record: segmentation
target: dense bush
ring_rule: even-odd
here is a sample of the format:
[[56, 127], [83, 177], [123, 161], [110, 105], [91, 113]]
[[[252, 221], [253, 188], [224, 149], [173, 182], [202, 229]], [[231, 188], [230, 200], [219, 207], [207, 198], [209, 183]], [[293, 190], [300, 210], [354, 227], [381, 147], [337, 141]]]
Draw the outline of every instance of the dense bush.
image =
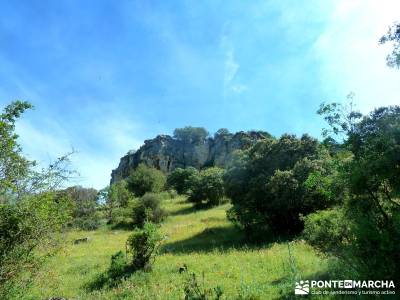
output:
[[127, 258], [124, 252], [119, 251], [111, 256], [111, 260], [109, 268], [105, 272], [98, 275], [93, 282], [90, 282], [87, 287], [91, 290], [95, 290], [107, 287], [111, 288], [116, 286], [124, 279], [128, 277], [135, 271], [132, 266], [132, 265], [128, 263]]
[[190, 177], [190, 195], [188, 199], [190, 201], [199, 204], [205, 201], [205, 203], [212, 205], [218, 205], [222, 200], [224, 196], [224, 184], [223, 180], [224, 170], [220, 168], [216, 167], [212, 167], [200, 171], [196, 176], [196, 174]]
[[197, 169], [193, 167], [189, 167], [184, 169], [180, 168], [177, 168], [170, 173], [167, 178], [167, 186], [176, 190], [178, 194], [186, 194], [190, 191], [191, 187], [191, 183], [193, 182], [193, 177], [194, 177], [198, 176], [198, 172], [199, 173]]
[[73, 203], [72, 218], [71, 222], [73, 226], [85, 230], [93, 230], [98, 228], [100, 224], [100, 217], [97, 211], [97, 196], [98, 192], [92, 188], [84, 188], [80, 186], [74, 186], [66, 189], [60, 192], [61, 197], [68, 197], [71, 201]]
[[106, 206], [107, 222], [108, 224], [112, 224], [125, 223], [126, 219], [130, 217], [130, 206], [134, 200], [133, 194], [128, 190], [126, 180], [120, 180], [109, 187], [103, 192]]
[[95, 290], [106, 287], [115, 287], [124, 279], [130, 276], [134, 272], [142, 270], [147, 271], [151, 270], [152, 264], [153, 264], [158, 251], [159, 245], [162, 239], [157, 226], [152, 223], [146, 223], [142, 229], [136, 228], [126, 241], [126, 253], [119, 251], [112, 255], [109, 268], [103, 273], [99, 274], [94, 281], [88, 284], [88, 288], [91, 290]]
[[136, 228], [133, 232], [129, 237], [127, 241], [127, 246], [128, 252], [131, 256], [131, 264], [135, 270], [150, 270], [155, 259], [160, 243], [162, 239], [161, 234], [159, 233], [157, 225], [150, 223], [145, 223], [142, 229]]
[[161, 196], [158, 194], [151, 193], [147, 193], [135, 201], [133, 206], [132, 213], [132, 218], [134, 226], [142, 228], [146, 222], [159, 223], [163, 221], [166, 216], [166, 211], [161, 208]]
[[[27, 284], [19, 276], [21, 271], [26, 272], [35, 273], [43, 261], [44, 257], [43, 254], [51, 254], [56, 249], [52, 246], [58, 241], [58, 236], [54, 233], [61, 230], [65, 224], [69, 221], [71, 204], [66, 198], [55, 198], [53, 193], [46, 193], [30, 197], [24, 199], [15, 204], [0, 204], [0, 295], [2, 299], [6, 298], [7, 290], [15, 284]], [[36, 252], [39, 248], [41, 253]]]
[[127, 180], [127, 186], [130, 191], [139, 197], [143, 196], [146, 192], [159, 192], [163, 190], [166, 182], [166, 177], [161, 171], [154, 168], [149, 167], [141, 163], [130, 175]]
[[335, 255], [348, 262], [361, 278], [398, 280], [400, 275], [400, 204], [399, 200], [400, 192], [400, 107], [389, 107], [376, 109], [368, 116], [363, 117], [359, 114], [345, 109], [341, 104], [330, 104], [321, 106], [320, 112], [332, 127], [334, 133], [341, 133], [345, 136], [344, 147], [351, 151], [352, 157], [342, 161], [341, 172], [341, 187], [345, 191], [342, 204], [339, 209], [330, 211], [322, 211], [311, 215], [306, 218], [304, 235], [309, 243], [324, 252]]
[[249, 235], [264, 235], [268, 233], [298, 233], [304, 228], [299, 215], [305, 215], [331, 205], [336, 198], [324, 190], [324, 184], [329, 184], [329, 179], [324, 183], [309, 179], [310, 175], [328, 177], [333, 176], [329, 160], [329, 154], [319, 145], [318, 141], [306, 135], [298, 138], [292, 135], [283, 135], [279, 140], [269, 139], [262, 140], [248, 150], [239, 154], [227, 172], [224, 178], [227, 194], [232, 200], [233, 207], [228, 213], [229, 219], [244, 227]]

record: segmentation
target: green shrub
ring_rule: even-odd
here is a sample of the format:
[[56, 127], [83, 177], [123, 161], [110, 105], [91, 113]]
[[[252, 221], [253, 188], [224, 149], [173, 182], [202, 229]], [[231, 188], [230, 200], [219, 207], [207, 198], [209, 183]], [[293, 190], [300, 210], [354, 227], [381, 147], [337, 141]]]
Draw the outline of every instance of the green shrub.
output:
[[244, 228], [250, 238], [264, 237], [269, 235], [292, 234], [299, 233], [304, 227], [299, 215], [306, 215], [320, 209], [326, 208], [334, 204], [337, 198], [330, 191], [330, 180], [322, 182], [311, 179], [307, 182], [310, 175], [318, 174], [322, 177], [329, 177], [334, 176], [334, 171], [331, 165], [329, 154], [319, 145], [318, 141], [306, 135], [298, 138], [292, 135], [283, 135], [279, 140], [269, 139], [262, 140], [246, 151], [238, 153], [233, 163], [227, 171], [224, 177], [225, 188], [227, 195], [231, 199], [233, 206], [228, 213], [229, 219]]
[[371, 212], [361, 213], [353, 208], [342, 208], [322, 211], [308, 215], [305, 219], [305, 224], [303, 236], [308, 243], [320, 251], [334, 256], [339, 258], [347, 264], [350, 270], [360, 278], [382, 279], [395, 280], [399, 280], [398, 266], [398, 262], [400, 250], [399, 240], [400, 232], [400, 219], [397, 215], [390, 227], [383, 226], [376, 218], [377, 211]]
[[132, 201], [132, 203], [126, 207], [118, 207], [113, 209], [111, 215], [108, 214], [109, 219], [108, 224], [110, 224], [114, 227], [131, 227], [132, 225], [132, 211], [135, 204], [135, 200], [136, 202], [138, 200], [136, 199]]
[[135, 270], [150, 270], [155, 259], [162, 238], [158, 230], [158, 226], [152, 223], [145, 223], [142, 229], [136, 228], [133, 232], [129, 237], [127, 241], [127, 246], [128, 252], [131, 256], [131, 264]]
[[342, 246], [350, 236], [350, 231], [349, 222], [344, 217], [343, 209], [337, 208], [335, 209], [330, 209], [316, 212], [311, 214], [304, 218], [304, 224], [303, 237], [313, 246], [317, 249], [323, 252], [327, 252], [334, 253], [341, 256], [340, 251], [341, 244]]
[[156, 194], [159, 195], [159, 196], [161, 200], [168, 200], [176, 198], [178, 195], [176, 191], [177, 190], [172, 189], [168, 189], [168, 190], [163, 191], [159, 193]]
[[21, 270], [23, 271], [24, 275], [36, 273], [46, 257], [54, 253], [57, 249], [55, 246], [61, 242], [59, 233], [70, 219], [71, 203], [65, 198], [55, 198], [53, 193], [43, 193], [43, 194], [26, 198], [15, 204], [0, 204], [0, 299], [6, 299], [9, 294], [9, 288], [18, 291], [18, 286], [23, 289], [29, 282], [29, 277], [23, 276]]
[[165, 210], [161, 208], [161, 198], [159, 194], [147, 193], [135, 201], [132, 211], [132, 216], [133, 224], [138, 227], [142, 228], [146, 221], [147, 222], [159, 223], [164, 220], [167, 214]]
[[118, 251], [118, 252], [111, 256], [111, 263], [109, 268], [108, 271], [109, 278], [114, 280], [120, 277], [121, 275], [126, 273], [127, 267], [127, 260], [124, 253], [122, 251]]
[[25, 297], [24, 292], [27, 286], [45, 259], [56, 251], [60, 243], [60, 234], [70, 219], [71, 209], [70, 202], [64, 197], [55, 197], [54, 193], [74, 172], [68, 168], [69, 154], [61, 157], [56, 160], [46, 168], [39, 171], [35, 167], [35, 162], [28, 160], [22, 156], [22, 149], [17, 140], [18, 136], [15, 132], [15, 123], [24, 111], [33, 107], [29, 103], [21, 101], [15, 101], [3, 109], [0, 113], [0, 299], [20, 299]]
[[100, 219], [99, 214], [95, 212], [93, 215], [89, 216], [82, 217], [76, 218], [72, 220], [73, 226], [83, 230], [96, 230], [100, 225]]
[[167, 186], [176, 190], [178, 194], [186, 194], [190, 191], [191, 187], [191, 184], [193, 180], [192, 177], [197, 176], [199, 172], [196, 168], [192, 167], [189, 167], [184, 169], [180, 168], [177, 168], [170, 173], [167, 178]]
[[77, 228], [84, 230], [94, 230], [98, 228], [100, 224], [100, 219], [99, 214], [97, 210], [97, 196], [98, 192], [94, 189], [90, 188], [84, 188], [80, 186], [72, 186], [74, 187], [69, 187], [64, 190], [58, 192], [60, 197], [68, 197], [73, 204], [72, 216], [71, 225]]
[[130, 175], [127, 180], [127, 186], [130, 191], [139, 197], [143, 196], [146, 192], [152, 192], [156, 193], [161, 191], [165, 188], [166, 178], [163, 172], [154, 168], [149, 167], [141, 163]]
[[109, 268], [103, 273], [97, 275], [94, 281], [89, 283], [87, 287], [91, 290], [95, 290], [100, 289], [106, 287], [114, 287], [120, 283], [124, 279], [130, 276], [134, 271], [131, 265], [127, 261], [126, 255], [121, 251], [119, 251], [111, 256], [111, 260]]
[[190, 192], [189, 201], [199, 204], [204, 201], [208, 204], [212, 205], [216, 205], [220, 204], [224, 196], [224, 184], [223, 180], [224, 170], [220, 168], [216, 167], [212, 167], [200, 171], [198, 175], [191, 176], [190, 187], [191, 191]]
[[127, 186], [127, 182], [124, 180], [120, 180], [112, 185], [104, 191], [104, 195], [106, 207], [108, 223], [111, 224], [116, 224], [121, 222], [125, 217], [125, 211], [128, 211], [128, 207], [132, 202], [134, 198], [133, 194], [128, 190]]
[[352, 154], [342, 161], [339, 169], [341, 178], [339, 182], [344, 196], [339, 209], [318, 212], [305, 218], [305, 225], [304, 236], [309, 243], [321, 251], [338, 257], [347, 265], [361, 278], [398, 281], [400, 277], [400, 205], [399, 201], [400, 187], [399, 151], [400, 147], [400, 106], [378, 108], [366, 116], [352, 110], [351, 95], [349, 105], [335, 103], [321, 105], [320, 112], [331, 127], [325, 133], [333, 132], [344, 139], [343, 148]]

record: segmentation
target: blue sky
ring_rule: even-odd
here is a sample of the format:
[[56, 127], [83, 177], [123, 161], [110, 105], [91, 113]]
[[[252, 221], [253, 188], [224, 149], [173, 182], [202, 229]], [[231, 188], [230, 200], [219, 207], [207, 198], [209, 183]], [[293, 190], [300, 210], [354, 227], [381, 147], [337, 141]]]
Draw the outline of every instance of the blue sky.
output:
[[111, 170], [117, 166], [121, 156], [131, 149], [137, 149], [145, 140], [161, 133], [171, 134], [174, 128], [190, 125], [206, 127], [211, 133], [223, 127], [233, 131], [255, 129], [265, 130], [277, 136], [285, 132], [300, 134], [306, 132], [318, 137], [323, 124], [315, 112], [322, 101], [342, 101], [351, 90], [360, 109], [365, 113], [379, 105], [400, 104], [400, 71], [385, 67], [385, 56], [389, 51], [388, 46], [379, 46], [377, 41], [393, 21], [400, 20], [400, 4], [395, 1], [354, 0], [316, 1], [307, 0], [267, 1], [114, 1], [108, 0], [10, 1], [0, 0], [0, 108], [16, 98], [26, 100], [35, 104], [35, 109], [26, 113], [17, 128], [24, 151], [28, 157], [45, 164], [73, 148], [79, 152], [73, 157], [73, 165], [81, 175], [80, 181], [74, 183], [101, 188], [108, 184]]

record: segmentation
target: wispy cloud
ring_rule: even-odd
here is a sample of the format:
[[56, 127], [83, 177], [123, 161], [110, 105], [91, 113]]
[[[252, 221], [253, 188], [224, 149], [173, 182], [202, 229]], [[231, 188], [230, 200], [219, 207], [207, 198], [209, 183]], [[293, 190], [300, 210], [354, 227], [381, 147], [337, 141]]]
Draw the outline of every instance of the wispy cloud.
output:
[[233, 44], [229, 40], [227, 36], [223, 35], [221, 39], [221, 46], [224, 51], [224, 74], [223, 79], [224, 77], [223, 84], [224, 82], [223, 92], [224, 98], [231, 92], [240, 94], [245, 91], [248, 87], [244, 84], [240, 83], [236, 80], [238, 72], [239, 72], [240, 66], [239, 62], [235, 59], [235, 52]]

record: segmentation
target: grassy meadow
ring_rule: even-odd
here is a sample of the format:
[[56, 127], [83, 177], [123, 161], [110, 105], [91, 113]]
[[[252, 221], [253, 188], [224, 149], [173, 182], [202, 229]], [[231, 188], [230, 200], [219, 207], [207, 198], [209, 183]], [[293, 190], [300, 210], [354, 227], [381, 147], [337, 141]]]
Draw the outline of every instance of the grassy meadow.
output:
[[[221, 287], [225, 299], [268, 299], [291, 298], [294, 292], [294, 275], [301, 279], [322, 277], [328, 271], [328, 260], [317, 255], [310, 246], [301, 241], [291, 241], [289, 248], [287, 241], [277, 242], [255, 246], [243, 243], [243, 234], [226, 219], [227, 204], [208, 209], [196, 210], [182, 196], [174, 199], [164, 201], [164, 205], [170, 215], [161, 226], [161, 230], [165, 237], [153, 268], [152, 272], [136, 272], [113, 288], [95, 288], [91, 285], [101, 273], [107, 269], [110, 263], [110, 256], [119, 250], [125, 250], [125, 242], [131, 231], [122, 229], [114, 229], [104, 226], [95, 231], [73, 231], [68, 233], [65, 239], [65, 247], [56, 256], [51, 258], [36, 278], [32, 287], [26, 295], [26, 299], [48, 299], [52, 297], [64, 297], [70, 299], [184, 299], [183, 287], [191, 272], [196, 273], [200, 283], [207, 288]], [[74, 245], [73, 240], [88, 236], [89, 242]], [[183, 265], [187, 265], [187, 272], [178, 272]]]

